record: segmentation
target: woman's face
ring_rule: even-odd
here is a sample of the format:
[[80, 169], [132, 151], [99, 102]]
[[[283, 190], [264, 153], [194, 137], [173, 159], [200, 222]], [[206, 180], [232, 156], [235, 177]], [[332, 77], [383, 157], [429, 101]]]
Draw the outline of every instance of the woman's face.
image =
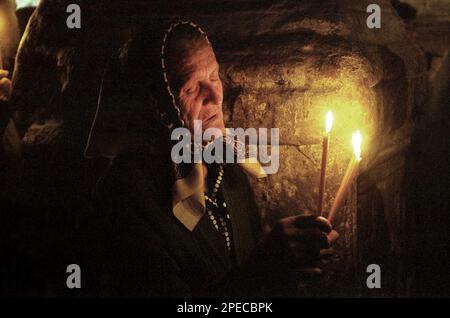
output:
[[212, 48], [209, 46], [205, 46], [182, 60], [180, 69], [176, 72], [180, 79], [181, 86], [177, 94], [178, 103], [181, 109], [183, 119], [187, 128], [194, 134], [194, 120], [201, 120], [203, 131], [209, 128], [217, 128], [224, 131], [224, 126], [222, 109], [223, 97], [223, 88], [222, 83], [219, 77], [219, 66]]

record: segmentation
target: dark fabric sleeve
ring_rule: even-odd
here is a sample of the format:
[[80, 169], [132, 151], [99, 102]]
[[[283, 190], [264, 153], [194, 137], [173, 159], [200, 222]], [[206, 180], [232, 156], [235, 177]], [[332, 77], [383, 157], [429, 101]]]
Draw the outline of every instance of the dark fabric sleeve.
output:
[[136, 212], [139, 208], [131, 198], [125, 187], [116, 180], [103, 180], [93, 193], [94, 208], [85, 227], [89, 233], [85, 235], [85, 255], [87, 270], [84, 279], [87, 283], [88, 296], [115, 297], [191, 297], [190, 287], [183, 281], [180, 269], [177, 264], [164, 249], [160, 238], [141, 220]]

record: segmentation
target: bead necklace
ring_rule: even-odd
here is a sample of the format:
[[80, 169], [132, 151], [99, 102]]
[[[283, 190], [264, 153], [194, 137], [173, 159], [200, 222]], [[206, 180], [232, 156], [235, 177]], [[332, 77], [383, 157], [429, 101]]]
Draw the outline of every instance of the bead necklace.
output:
[[227, 206], [225, 201], [221, 199], [220, 192], [221, 183], [223, 179], [224, 171], [222, 166], [220, 164], [219, 169], [220, 167], [219, 173], [214, 186], [211, 196], [205, 195], [205, 200], [210, 203], [210, 207], [207, 206], [207, 210], [208, 216], [211, 221], [216, 229], [222, 235], [226, 245], [228, 251], [231, 252], [232, 250], [231, 231], [229, 230], [231, 223], [229, 226], [230, 220], [230, 216], [227, 210]]

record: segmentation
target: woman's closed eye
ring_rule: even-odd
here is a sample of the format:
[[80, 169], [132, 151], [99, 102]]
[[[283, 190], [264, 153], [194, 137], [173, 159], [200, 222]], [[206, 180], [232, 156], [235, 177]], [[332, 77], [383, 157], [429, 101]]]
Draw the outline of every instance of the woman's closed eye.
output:
[[199, 87], [197, 84], [196, 86], [192, 86], [187, 88], [187, 89], [184, 90], [184, 93], [189, 95], [193, 94], [197, 92]]

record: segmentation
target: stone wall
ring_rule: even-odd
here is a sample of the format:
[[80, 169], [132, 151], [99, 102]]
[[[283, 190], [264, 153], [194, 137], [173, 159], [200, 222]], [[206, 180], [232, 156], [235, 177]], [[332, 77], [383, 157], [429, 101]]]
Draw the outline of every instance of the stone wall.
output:
[[409, 4], [417, 10], [417, 16], [413, 23], [418, 34], [418, 40], [424, 47], [433, 48], [438, 51], [450, 44], [450, 2], [446, 0], [403, 0], [402, 2]]
[[404, 0], [403, 2], [408, 4], [415, 8], [418, 16], [411, 22], [412, 26], [412, 30], [416, 33], [416, 39], [418, 44], [426, 51], [430, 70], [429, 79], [433, 80], [435, 75], [438, 71], [445, 56], [448, 52], [450, 45], [450, 1], [444, 0]]
[[12, 68], [12, 63], [11, 63], [14, 58], [16, 51], [17, 45], [19, 41], [19, 32], [18, 23], [17, 19], [15, 15], [15, 4], [13, 0], [0, 0], [0, 58], [3, 60], [0, 62], [0, 66], [3, 62], [3, 68], [11, 70]]

